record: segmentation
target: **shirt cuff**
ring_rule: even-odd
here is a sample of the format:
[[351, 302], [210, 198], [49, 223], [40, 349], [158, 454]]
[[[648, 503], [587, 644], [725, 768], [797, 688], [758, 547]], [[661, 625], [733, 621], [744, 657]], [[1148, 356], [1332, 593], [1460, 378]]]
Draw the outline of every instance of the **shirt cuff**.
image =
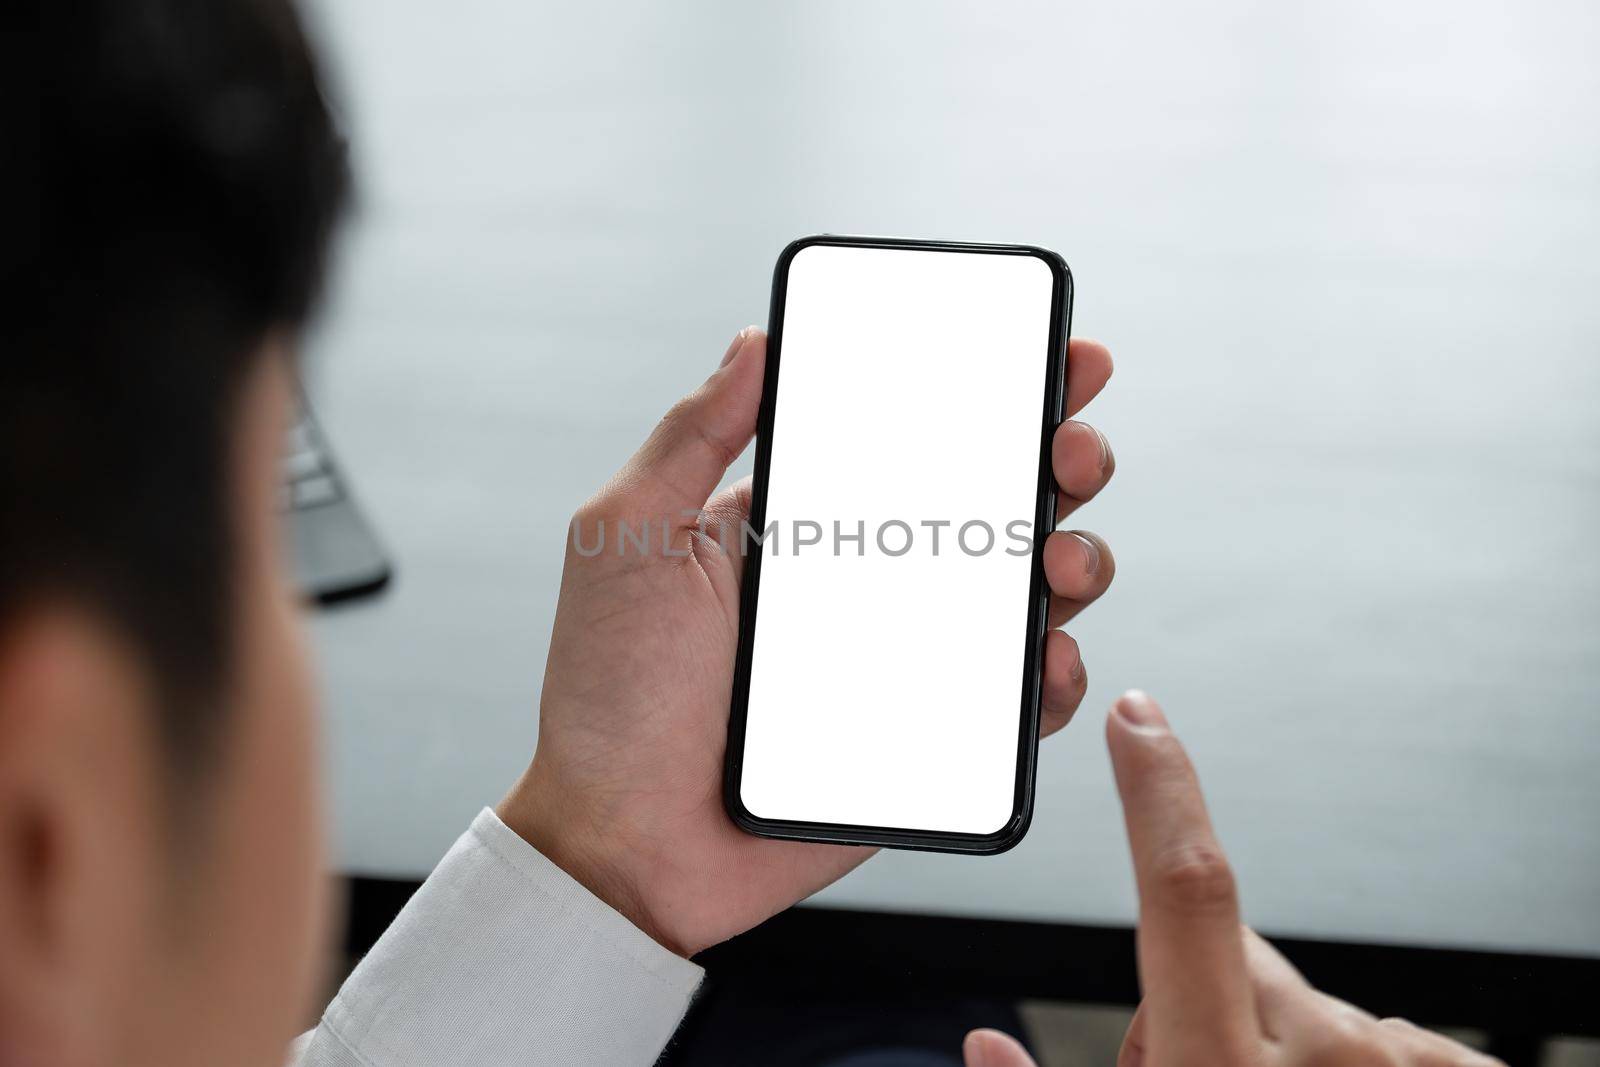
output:
[[328, 1008], [300, 1063], [316, 1065], [318, 1045], [326, 1047], [327, 1063], [357, 1062], [369, 1065], [578, 1063], [653, 1064], [681, 1020], [704, 974], [700, 967], [666, 950], [529, 845], [486, 808], [456, 843], [349, 978]]

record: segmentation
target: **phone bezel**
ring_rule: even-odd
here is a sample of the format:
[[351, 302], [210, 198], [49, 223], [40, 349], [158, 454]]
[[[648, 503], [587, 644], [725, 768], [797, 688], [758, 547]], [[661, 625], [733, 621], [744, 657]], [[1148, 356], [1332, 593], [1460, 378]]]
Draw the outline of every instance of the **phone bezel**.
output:
[[808, 246], [834, 246], [1025, 256], [1041, 259], [1052, 272], [1053, 282], [1046, 385], [1043, 398], [1030, 593], [1018, 734], [1018, 757], [1013, 812], [1003, 827], [990, 835], [875, 826], [764, 819], [748, 811], [741, 799], [745, 731], [763, 549], [751, 549], [744, 562], [739, 628], [724, 770], [724, 803], [731, 818], [743, 830], [764, 837], [805, 841], [972, 854], [996, 854], [1019, 843], [1031, 823], [1035, 791], [1042, 659], [1047, 626], [1049, 591], [1043, 575], [1043, 543], [1055, 525], [1057, 491], [1051, 465], [1052, 438], [1062, 419], [1073, 290], [1071, 271], [1060, 255], [1038, 246], [815, 234], [792, 241], [780, 254], [774, 272], [763, 392], [759, 408], [750, 519], [752, 529], [765, 530], [769, 470], [789, 268], [794, 257]]

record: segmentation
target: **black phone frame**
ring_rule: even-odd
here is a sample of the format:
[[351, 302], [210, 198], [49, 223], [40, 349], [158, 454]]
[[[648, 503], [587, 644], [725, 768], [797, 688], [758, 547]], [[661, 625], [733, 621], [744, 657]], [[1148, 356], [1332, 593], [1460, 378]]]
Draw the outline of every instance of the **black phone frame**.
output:
[[1045, 390], [1043, 398], [1028, 617], [1021, 696], [1015, 798], [1012, 814], [1003, 827], [989, 835], [876, 826], [764, 819], [751, 813], [742, 802], [741, 787], [752, 656], [764, 546], [740, 543], [730, 549], [745, 551], [738, 639], [724, 767], [723, 802], [734, 823], [747, 832], [764, 837], [815, 842], [988, 855], [1006, 851], [1021, 841], [1033, 817], [1043, 655], [1048, 619], [1049, 590], [1043, 574], [1043, 544], [1055, 527], [1057, 492], [1051, 461], [1053, 437], [1063, 418], [1073, 292], [1072, 272], [1060, 255], [1038, 246], [813, 234], [791, 242], [780, 254], [774, 272], [763, 392], [759, 408], [750, 518], [751, 529], [765, 531], [769, 470], [783, 334], [785, 302], [790, 264], [799, 252], [814, 245], [1026, 256], [1041, 259], [1051, 270], [1053, 282]]

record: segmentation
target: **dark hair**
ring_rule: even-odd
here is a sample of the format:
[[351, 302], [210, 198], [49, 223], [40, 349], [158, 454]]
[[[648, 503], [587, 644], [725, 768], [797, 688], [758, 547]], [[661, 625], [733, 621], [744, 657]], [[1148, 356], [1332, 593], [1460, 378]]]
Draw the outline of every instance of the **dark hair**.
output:
[[234, 516], [231, 456], [242, 383], [260, 358], [269, 331], [301, 325], [320, 291], [326, 248], [348, 188], [345, 155], [297, 16], [286, 0], [19, 0], [23, 34], [7, 34], [5, 64], [21, 76], [8, 126], [14, 190], [0, 197], [0, 282], [11, 309], [0, 320], [0, 626], [41, 596], [66, 595], [101, 611], [147, 662], [156, 685], [161, 729], [174, 754], [190, 760], [214, 731], [218, 696], [230, 668]]

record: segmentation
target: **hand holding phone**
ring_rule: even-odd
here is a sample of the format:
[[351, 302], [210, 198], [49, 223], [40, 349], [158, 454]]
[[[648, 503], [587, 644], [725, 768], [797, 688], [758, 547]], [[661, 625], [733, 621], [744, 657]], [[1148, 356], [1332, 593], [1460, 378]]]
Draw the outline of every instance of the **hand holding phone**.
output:
[[764, 836], [951, 851], [998, 852], [1018, 842], [1030, 821], [1049, 603], [1043, 556], [1057, 517], [1051, 450], [1065, 401], [1072, 278], [1060, 256], [1036, 247], [829, 236], [795, 241], [777, 263], [750, 522], [762, 545], [746, 562], [727, 766], [727, 804], [736, 823]]
[[[555, 863], [668, 948], [687, 956], [749, 928], [837, 879], [872, 854], [872, 849], [764, 839], [739, 830], [723, 808], [723, 765], [738, 627], [742, 556], [725, 551], [705, 529], [748, 519], [751, 484], [746, 480], [718, 491], [728, 465], [754, 436], [766, 362], [766, 339], [761, 330], [742, 330], [709, 380], [672, 409], [626, 466], [574, 516], [540, 701], [538, 747], [531, 765], [497, 808], [502, 819]], [[1097, 598], [1111, 577], [1112, 559], [1100, 544], [1096, 569], [1088, 568], [1086, 543], [1062, 534], [1045, 547], [1045, 569], [1052, 591], [1050, 625], [1058, 625]], [[1099, 492], [1113, 465], [1098, 433], [1080, 423], [1067, 423], [1055, 434], [1052, 457], [1063, 514]], [[1041, 733], [1064, 726], [1084, 693], [1077, 647], [1065, 633], [1051, 631], [1044, 653]], [[1100, 391], [1112, 371], [1109, 353], [1097, 343], [1075, 340], [1068, 349], [1067, 414], [1078, 411]], [[593, 553], [595, 527], [620, 521], [655, 530], [643, 555], [631, 539]], [[659, 534], [664, 518], [671, 534], [664, 551]]]

